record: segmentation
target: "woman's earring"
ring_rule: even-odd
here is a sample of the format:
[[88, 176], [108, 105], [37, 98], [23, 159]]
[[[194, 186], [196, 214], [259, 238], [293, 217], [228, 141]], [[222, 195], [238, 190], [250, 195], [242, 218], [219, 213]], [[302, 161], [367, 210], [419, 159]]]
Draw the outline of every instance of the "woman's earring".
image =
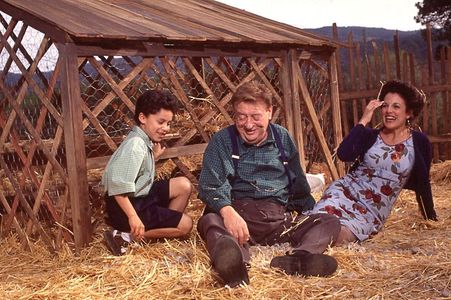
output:
[[407, 127], [410, 129], [412, 126], [410, 118], [408, 118], [407, 121]]

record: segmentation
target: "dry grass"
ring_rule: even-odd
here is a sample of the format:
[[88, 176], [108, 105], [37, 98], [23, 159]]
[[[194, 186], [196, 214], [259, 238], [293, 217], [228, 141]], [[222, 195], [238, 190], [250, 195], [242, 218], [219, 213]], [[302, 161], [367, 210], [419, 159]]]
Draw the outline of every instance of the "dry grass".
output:
[[[413, 192], [403, 192], [384, 230], [374, 238], [363, 243], [329, 249], [329, 253], [339, 260], [339, 269], [332, 278], [302, 278], [278, 273], [268, 267], [271, 256], [284, 253], [286, 245], [275, 247], [252, 247], [253, 259], [250, 274], [251, 285], [231, 290], [220, 285], [211, 271], [209, 261], [202, 242], [194, 230], [189, 239], [185, 241], [174, 240], [151, 243], [141, 246], [135, 245], [126, 256], [116, 257], [109, 255], [102, 242], [101, 234], [102, 228], [96, 228], [93, 244], [76, 257], [69, 249], [64, 249], [54, 257], [48, 253], [40, 240], [32, 246], [32, 252], [23, 251], [15, 236], [4, 238], [0, 249], [0, 299], [7, 299], [410, 299], [450, 299], [451, 281], [451, 240], [450, 236], [451, 218], [449, 207], [451, 191], [450, 183], [437, 181], [433, 185], [436, 207], [440, 220], [436, 222], [426, 222], [420, 218]], [[201, 205], [199, 200], [193, 200], [189, 212], [196, 220], [199, 216]], [[440, 171], [435, 165], [433, 173]]]

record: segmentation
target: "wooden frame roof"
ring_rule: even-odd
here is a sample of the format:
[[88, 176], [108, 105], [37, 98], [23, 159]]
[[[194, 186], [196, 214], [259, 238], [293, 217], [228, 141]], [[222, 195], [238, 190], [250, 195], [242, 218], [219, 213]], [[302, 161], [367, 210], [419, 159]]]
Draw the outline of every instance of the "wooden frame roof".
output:
[[268, 48], [292, 46], [316, 47], [335, 48], [333, 43], [326, 38], [320, 37], [304, 31], [296, 27], [278, 22], [211, 0], [57, 0], [0, 0], [0, 9], [14, 17], [23, 20], [35, 28], [45, 33], [57, 42], [82, 44], [87, 43], [92, 44], [107, 40], [111, 42], [123, 42], [170, 43], [179, 45], [191, 45], [196, 44], [230, 46], [235, 47], [239, 44], [252, 48]]

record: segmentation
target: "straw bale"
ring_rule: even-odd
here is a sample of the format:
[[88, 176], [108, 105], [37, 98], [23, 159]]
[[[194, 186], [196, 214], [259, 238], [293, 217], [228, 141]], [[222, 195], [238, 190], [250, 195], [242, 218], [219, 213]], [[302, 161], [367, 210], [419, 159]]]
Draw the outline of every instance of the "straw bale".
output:
[[[420, 216], [413, 192], [403, 191], [383, 231], [368, 241], [343, 247], [332, 247], [326, 252], [337, 258], [339, 265], [337, 272], [330, 278], [304, 278], [286, 275], [269, 268], [269, 262], [273, 256], [284, 254], [290, 247], [286, 244], [270, 247], [256, 246], [250, 248], [253, 258], [249, 272], [251, 285], [234, 289], [222, 287], [211, 268], [205, 247], [195, 229], [187, 240], [164, 240], [132, 245], [125, 256], [115, 257], [109, 254], [102, 241], [103, 224], [96, 226], [92, 244], [77, 255], [73, 254], [66, 244], [56, 255], [49, 254], [42, 240], [32, 242], [31, 251], [25, 251], [14, 233], [1, 239], [0, 258], [0, 299], [296, 299], [450, 299], [451, 281], [451, 240], [449, 236], [451, 224], [451, 214], [448, 208], [451, 192], [451, 185], [440, 185], [433, 183], [433, 191], [439, 222], [424, 221]], [[199, 217], [203, 206], [198, 199], [193, 199], [188, 208], [188, 212], [196, 221]]]
[[451, 183], [451, 160], [448, 160], [441, 163], [436, 164], [432, 165], [431, 170], [431, 180], [439, 184], [442, 184]]

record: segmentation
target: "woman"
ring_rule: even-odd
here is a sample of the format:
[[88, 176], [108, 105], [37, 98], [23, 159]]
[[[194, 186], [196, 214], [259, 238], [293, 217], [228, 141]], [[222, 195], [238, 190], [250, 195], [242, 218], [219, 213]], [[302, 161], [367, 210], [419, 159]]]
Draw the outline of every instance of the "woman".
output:
[[[422, 215], [427, 219], [438, 220], [434, 208], [429, 177], [431, 161], [431, 145], [426, 135], [412, 129], [412, 123], [424, 106], [425, 96], [408, 83], [392, 80], [383, 85], [380, 92], [380, 98], [369, 101], [359, 122], [339, 146], [337, 154], [341, 160], [349, 162], [355, 161], [349, 173], [329, 186], [318, 203], [314, 207], [311, 213], [327, 213], [336, 215], [341, 221], [341, 230], [336, 244], [365, 240], [379, 231], [382, 227], [389, 215], [395, 202], [403, 188], [414, 189]], [[380, 106], [384, 126], [380, 129], [372, 129], [366, 127]]]

